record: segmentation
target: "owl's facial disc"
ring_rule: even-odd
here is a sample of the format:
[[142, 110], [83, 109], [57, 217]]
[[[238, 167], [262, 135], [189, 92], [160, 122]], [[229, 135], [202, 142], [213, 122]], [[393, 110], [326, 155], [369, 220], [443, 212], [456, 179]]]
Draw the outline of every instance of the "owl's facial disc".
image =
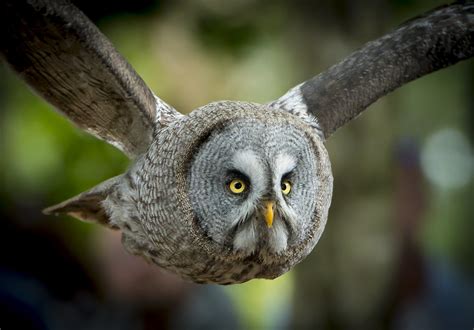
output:
[[291, 244], [298, 244], [305, 235], [314, 215], [315, 201], [315, 191], [313, 182], [315, 167], [313, 152], [305, 137], [296, 129], [289, 125], [273, 125], [242, 119], [213, 133], [201, 146], [191, 163], [189, 174], [189, 194], [198, 223], [210, 239], [228, 249], [247, 255], [255, 253], [267, 253], [276, 254], [283, 253]]

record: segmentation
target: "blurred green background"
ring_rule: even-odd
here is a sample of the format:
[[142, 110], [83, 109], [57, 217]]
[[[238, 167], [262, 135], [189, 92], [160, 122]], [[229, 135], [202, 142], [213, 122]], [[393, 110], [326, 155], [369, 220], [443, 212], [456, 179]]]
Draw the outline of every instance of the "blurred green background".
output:
[[[121, 249], [118, 235], [74, 219], [45, 217], [40, 209], [70, 197], [124, 171], [130, 163], [118, 150], [81, 132], [34, 94], [4, 66], [0, 67], [0, 97], [1, 167], [0, 208], [2, 219], [0, 268], [16, 274], [9, 280], [16, 283], [21, 276], [34, 280], [63, 311], [67, 305], [70, 311], [60, 322], [48, 316], [44, 328], [70, 328], [70, 318], [78, 328], [118, 324], [114, 328], [219, 328], [280, 329], [411, 328], [443, 329], [445, 325], [472, 327], [474, 323], [474, 249], [472, 243], [474, 232], [474, 164], [474, 62], [470, 60], [412, 82], [380, 100], [358, 119], [338, 131], [327, 143], [335, 177], [334, 196], [325, 233], [312, 254], [290, 273], [274, 281], [256, 280], [232, 287], [200, 286], [189, 284], [146, 265], [140, 259], [128, 256]], [[215, 100], [224, 99], [266, 102], [277, 98], [290, 88], [327, 68], [366, 42], [380, 36], [405, 20], [441, 4], [433, 0], [273, 1], [241, 0], [226, 2], [211, 0], [181, 1], [115, 1], [79, 1], [75, 2], [104, 32], [158, 96], [183, 113]], [[127, 266], [137, 269], [135, 277], [117, 279], [120, 273], [131, 271]], [[82, 313], [83, 304], [96, 312]], [[86, 303], [77, 297], [88, 296]]]

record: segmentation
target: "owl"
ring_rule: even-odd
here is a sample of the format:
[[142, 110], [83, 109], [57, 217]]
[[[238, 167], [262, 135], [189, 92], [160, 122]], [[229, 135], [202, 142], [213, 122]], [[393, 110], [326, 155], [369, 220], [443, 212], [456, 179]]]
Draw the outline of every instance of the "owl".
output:
[[329, 158], [323, 142], [337, 129], [354, 118], [380, 97], [414, 79], [474, 56], [474, 3], [469, 1], [441, 7], [409, 21], [384, 36], [367, 44], [324, 72], [290, 90], [277, 100], [263, 104], [233, 101], [219, 101], [201, 107], [184, 116], [156, 96], [105, 37], [82, 12], [66, 0], [4, 0], [1, 5], [2, 42], [1, 53], [4, 60], [31, 87], [80, 128], [115, 146], [130, 158], [132, 164], [126, 172], [72, 198], [45, 210], [45, 214], [65, 214], [122, 231], [122, 243], [127, 250], [187, 279], [199, 283], [235, 284], [258, 278], [273, 279], [288, 271], [312, 251], [324, 230], [331, 201], [333, 180]]

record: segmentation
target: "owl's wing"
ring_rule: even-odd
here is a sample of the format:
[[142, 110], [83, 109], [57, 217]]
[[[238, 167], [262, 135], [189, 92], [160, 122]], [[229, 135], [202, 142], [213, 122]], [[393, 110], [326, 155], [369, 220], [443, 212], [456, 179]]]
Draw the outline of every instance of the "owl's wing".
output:
[[82, 12], [66, 0], [2, 0], [0, 6], [0, 22], [2, 37], [0, 44], [0, 53], [13, 69], [36, 91], [78, 126], [91, 134], [112, 144], [132, 158], [145, 151], [150, 142], [154, 126], [180, 116], [178, 112], [154, 95], [125, 59], [116, 51], [110, 42]]
[[114, 229], [118, 229], [115, 225], [111, 223], [109, 214], [107, 213], [103, 203], [109, 196], [113, 195], [115, 191], [122, 181], [123, 175], [120, 175], [109, 179], [82, 193], [58, 204], [47, 208], [43, 210], [43, 213], [47, 215], [56, 215], [65, 214], [87, 222], [94, 222], [108, 227]]
[[318, 130], [323, 138], [327, 138], [341, 126], [353, 119], [379, 98], [410, 81], [474, 56], [474, 1], [470, 0], [440, 7], [406, 22], [390, 33], [367, 44], [324, 72], [290, 90], [278, 100], [268, 103], [271, 107], [283, 109], [307, 119]]

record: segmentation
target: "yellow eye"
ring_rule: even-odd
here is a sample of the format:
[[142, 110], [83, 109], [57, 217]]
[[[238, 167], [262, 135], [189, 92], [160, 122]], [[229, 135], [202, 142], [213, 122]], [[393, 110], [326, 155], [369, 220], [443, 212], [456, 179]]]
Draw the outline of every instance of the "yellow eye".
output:
[[240, 179], [233, 179], [229, 184], [229, 188], [232, 193], [236, 194], [240, 194], [244, 192], [246, 188], [246, 184]]
[[290, 193], [291, 189], [291, 184], [289, 180], [284, 180], [283, 182], [282, 180], [281, 187], [282, 192], [284, 195], [288, 195]]

